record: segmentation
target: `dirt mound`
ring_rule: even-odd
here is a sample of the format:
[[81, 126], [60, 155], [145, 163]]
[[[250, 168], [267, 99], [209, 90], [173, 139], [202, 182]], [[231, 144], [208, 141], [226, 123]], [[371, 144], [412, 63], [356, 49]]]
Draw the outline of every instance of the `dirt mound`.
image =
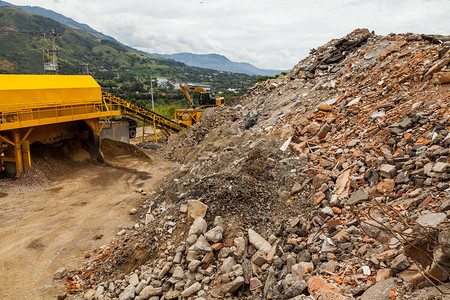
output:
[[142, 149], [134, 145], [126, 143], [105, 138], [101, 140], [100, 150], [106, 162], [114, 161], [118, 160], [122, 156], [133, 156], [151, 162], [151, 159], [149, 155], [145, 153]]
[[[38, 143], [32, 145], [31, 150], [31, 168], [16, 180], [10, 182], [15, 188], [38, 189], [46, 188], [53, 185], [55, 178], [64, 174], [72, 171], [75, 166], [75, 161], [71, 160], [69, 154], [77, 152], [68, 151], [68, 142], [51, 145], [45, 145]], [[75, 143], [70, 142], [72, 146]], [[71, 147], [69, 148], [74, 149], [75, 148]]]
[[31, 188], [44, 188], [48, 187], [52, 185], [52, 181], [55, 175], [61, 173], [61, 170], [53, 164], [47, 160], [40, 158], [32, 159], [32, 165], [28, 171], [15, 181], [14, 180], [14, 185], [26, 187]]

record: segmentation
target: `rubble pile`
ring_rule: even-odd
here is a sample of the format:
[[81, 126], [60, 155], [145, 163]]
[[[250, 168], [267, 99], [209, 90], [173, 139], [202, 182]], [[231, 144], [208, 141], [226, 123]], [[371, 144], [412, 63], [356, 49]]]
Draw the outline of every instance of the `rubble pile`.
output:
[[[450, 203], [450, 125], [449, 118], [450, 86], [442, 81], [449, 72], [449, 37], [408, 34], [381, 36], [359, 28], [342, 39], [334, 40], [314, 50], [287, 75], [256, 84], [235, 108], [214, 108], [204, 114], [200, 123], [171, 138], [163, 152], [170, 158], [182, 163], [180, 170], [172, 175], [159, 190], [145, 198], [140, 222], [120, 232], [117, 240], [101, 249], [80, 270], [69, 272], [69, 291], [84, 291], [79, 296], [88, 299], [413, 299], [446, 298], [449, 291], [450, 257], [449, 225]], [[137, 253], [146, 256], [136, 260]]]
[[169, 159], [177, 160], [183, 162], [187, 160], [195, 159], [195, 156], [189, 154], [194, 151], [205, 138], [209, 134], [217, 127], [222, 124], [226, 123], [226, 121], [231, 121], [236, 119], [237, 117], [236, 111], [230, 108], [223, 106], [210, 109], [202, 113], [201, 119], [201, 123], [194, 124], [193, 126], [187, 128], [176, 135], [169, 136], [168, 142], [164, 148], [164, 156]]
[[[308, 179], [305, 164], [278, 150], [280, 142], [271, 138], [262, 138], [256, 139], [247, 132], [243, 132], [242, 135], [236, 135], [232, 138], [224, 140], [213, 135], [207, 137], [202, 144], [201, 148], [194, 152], [198, 160], [185, 163], [174, 181], [168, 185], [166, 189], [177, 194], [183, 201], [191, 199], [198, 199], [208, 205], [211, 213], [206, 219], [211, 224], [215, 215], [220, 215], [225, 218], [232, 218], [237, 222], [265, 228], [265, 223], [280, 214], [295, 215], [305, 210], [303, 206], [298, 203], [305, 197], [292, 192], [292, 188], [299, 178]], [[228, 134], [221, 130], [215, 130], [219, 137]], [[238, 132], [239, 128], [231, 128], [226, 126], [231, 131]], [[311, 192], [310, 189], [305, 189], [305, 193]], [[167, 197], [165, 201], [171, 201]]]

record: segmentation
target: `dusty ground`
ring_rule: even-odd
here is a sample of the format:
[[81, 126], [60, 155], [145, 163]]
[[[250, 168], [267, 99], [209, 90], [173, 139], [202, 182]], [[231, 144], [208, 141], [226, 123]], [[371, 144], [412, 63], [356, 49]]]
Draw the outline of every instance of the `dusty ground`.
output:
[[[136, 223], [136, 216], [129, 215], [130, 208], [138, 208], [142, 197], [135, 189], [151, 190], [166, 175], [172, 171], [173, 163], [155, 159], [151, 162], [142, 158], [133, 157], [129, 155], [122, 155], [114, 160], [113, 166], [87, 163], [73, 164], [53, 179], [50, 186], [43, 188], [27, 188], [5, 179], [0, 179], [0, 299], [50, 299], [62, 293], [64, 289], [64, 281], [53, 281], [53, 274], [58, 268], [63, 266], [68, 270], [79, 266], [84, 259], [84, 253], [108, 243], [122, 228]], [[104, 236], [96, 241], [93, 237], [100, 234]]]

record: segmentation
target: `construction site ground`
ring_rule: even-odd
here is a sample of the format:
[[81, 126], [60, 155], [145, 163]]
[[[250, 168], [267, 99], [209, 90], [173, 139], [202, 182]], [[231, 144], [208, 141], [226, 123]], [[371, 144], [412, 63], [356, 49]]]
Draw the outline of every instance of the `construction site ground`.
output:
[[[129, 214], [132, 208], [138, 208], [143, 194], [136, 192], [141, 189], [150, 190], [166, 175], [170, 172], [175, 163], [159, 159], [148, 159], [143, 155], [138, 155], [110, 146], [108, 159], [106, 164], [87, 162], [75, 162], [65, 159], [38, 158], [30, 173], [18, 180], [0, 179], [0, 299], [52, 299], [64, 289], [64, 281], [53, 281], [53, 274], [62, 265], [69, 269], [77, 267], [92, 250], [108, 243], [123, 228], [136, 223], [137, 216]], [[114, 150], [119, 154], [114, 156]]]

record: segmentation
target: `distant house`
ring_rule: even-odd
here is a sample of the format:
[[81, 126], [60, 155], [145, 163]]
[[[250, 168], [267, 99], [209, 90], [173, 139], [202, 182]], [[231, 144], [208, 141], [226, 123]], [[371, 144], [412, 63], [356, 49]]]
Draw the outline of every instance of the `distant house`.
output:
[[176, 89], [178, 85], [178, 83], [175, 83], [171, 81], [166, 78], [156, 78], [157, 85], [158, 87], [169, 88], [169, 89], [174, 88]]

